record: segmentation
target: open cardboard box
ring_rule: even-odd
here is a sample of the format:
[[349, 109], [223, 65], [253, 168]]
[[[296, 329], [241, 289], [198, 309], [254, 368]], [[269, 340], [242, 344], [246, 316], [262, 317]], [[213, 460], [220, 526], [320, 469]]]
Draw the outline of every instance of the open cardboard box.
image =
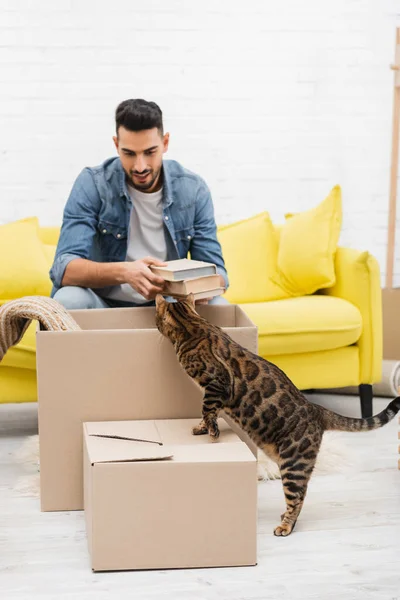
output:
[[[70, 311], [83, 330], [65, 332], [37, 331], [37, 359], [40, 462], [41, 510], [83, 510], [82, 433], [82, 423], [88, 421], [106, 421], [193, 418], [200, 418], [203, 393], [180, 366], [171, 343], [160, 334], [155, 326], [155, 307], [106, 309]], [[238, 305], [210, 306], [198, 306], [198, 313], [221, 327], [236, 341], [253, 352], [257, 352], [257, 328]], [[245, 434], [232, 423], [233, 427], [255, 452], [255, 448]]]
[[198, 419], [177, 419], [173, 420], [84, 423], [84, 509], [92, 569], [96, 571], [134, 569], [158, 569], [253, 565], [257, 562], [256, 534], [257, 518], [257, 478], [256, 459], [246, 444], [220, 419], [221, 434], [218, 443], [212, 443], [209, 436], [192, 436], [191, 429]]

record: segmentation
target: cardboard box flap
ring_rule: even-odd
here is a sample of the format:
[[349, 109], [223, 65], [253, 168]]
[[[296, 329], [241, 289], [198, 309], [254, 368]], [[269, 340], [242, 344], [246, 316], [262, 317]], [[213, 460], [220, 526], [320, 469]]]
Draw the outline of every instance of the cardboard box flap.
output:
[[[204, 446], [210, 444], [210, 437], [207, 435], [194, 436], [192, 433], [192, 428], [200, 423], [198, 418], [196, 419], [169, 419], [157, 420], [157, 427], [161, 437], [165, 444], [170, 446], [178, 444], [182, 446]], [[218, 443], [222, 444], [231, 443], [239, 443], [241, 441], [237, 434], [232, 430], [223, 418], [219, 417], [218, 424], [220, 431], [220, 437]]]
[[91, 464], [99, 463], [126, 462], [149, 460], [160, 460], [172, 458], [173, 454], [171, 447], [165, 446], [162, 441], [156, 425], [153, 421], [134, 422], [130, 421], [116, 422], [84, 423], [84, 430], [88, 453]]
[[255, 463], [256, 459], [254, 455], [247, 445], [239, 439], [237, 444], [229, 443], [224, 443], [222, 440], [215, 443], [211, 442], [209, 436], [205, 436], [206, 444], [186, 445], [173, 445], [169, 446], [173, 453], [173, 458], [174, 462], [195, 464], [196, 463], [217, 463], [221, 464], [244, 463]]

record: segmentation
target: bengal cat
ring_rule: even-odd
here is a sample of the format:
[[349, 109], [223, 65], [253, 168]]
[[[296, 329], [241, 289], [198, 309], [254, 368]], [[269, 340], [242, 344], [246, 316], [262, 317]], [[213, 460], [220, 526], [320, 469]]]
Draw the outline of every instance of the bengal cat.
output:
[[160, 295], [156, 296], [156, 324], [159, 331], [172, 342], [181, 366], [205, 391], [202, 410], [203, 419], [193, 430], [194, 435], [209, 434], [214, 442], [218, 439], [219, 433], [217, 418], [220, 411], [224, 411], [245, 431], [258, 447], [273, 459], [279, 465], [286, 503], [286, 510], [274, 532], [275, 536], [287, 536], [292, 532], [301, 510], [323, 436], [325, 430], [355, 431], [366, 431], [378, 428], [389, 422], [400, 409], [400, 396], [393, 400], [386, 409], [376, 416], [364, 419], [348, 418], [309, 402], [301, 392], [277, 366], [242, 347], [217, 326], [210, 323], [196, 312], [192, 295], [179, 302], [168, 302]]

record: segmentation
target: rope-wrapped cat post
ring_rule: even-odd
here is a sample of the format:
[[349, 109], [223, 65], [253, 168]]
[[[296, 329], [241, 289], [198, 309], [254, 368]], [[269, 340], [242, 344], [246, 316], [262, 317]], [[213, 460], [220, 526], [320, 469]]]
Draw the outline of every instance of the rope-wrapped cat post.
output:
[[61, 304], [51, 298], [42, 296], [27, 296], [19, 299], [11, 300], [0, 307], [0, 362], [10, 347], [16, 345], [21, 339], [32, 320], [37, 320], [40, 324], [41, 329], [52, 331], [57, 331], [80, 330], [79, 326], [73, 318]]

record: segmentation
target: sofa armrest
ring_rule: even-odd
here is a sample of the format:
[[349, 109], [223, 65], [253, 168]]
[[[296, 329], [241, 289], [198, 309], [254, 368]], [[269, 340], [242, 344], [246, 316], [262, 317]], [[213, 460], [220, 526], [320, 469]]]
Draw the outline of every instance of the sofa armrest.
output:
[[362, 316], [363, 326], [362, 333], [358, 341], [360, 365], [360, 384], [372, 384], [380, 381], [382, 374], [383, 343], [382, 310], [382, 296], [380, 278], [380, 270], [378, 262], [371, 254], [348, 248], [339, 247], [336, 252], [335, 263], [336, 282], [334, 286], [320, 291], [320, 293], [342, 298], [350, 302], [360, 310]]

